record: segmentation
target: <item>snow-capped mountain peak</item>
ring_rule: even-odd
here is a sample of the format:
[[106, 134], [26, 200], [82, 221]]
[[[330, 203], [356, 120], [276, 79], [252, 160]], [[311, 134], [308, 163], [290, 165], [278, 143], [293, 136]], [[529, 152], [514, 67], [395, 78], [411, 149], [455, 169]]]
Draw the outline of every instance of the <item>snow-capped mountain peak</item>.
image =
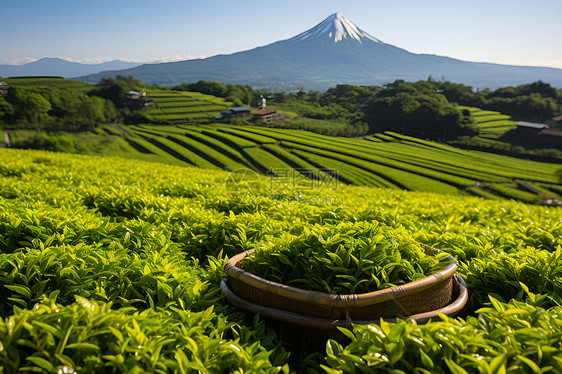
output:
[[290, 39], [292, 41], [297, 41], [309, 39], [324, 38], [328, 38], [335, 43], [348, 39], [357, 41], [362, 44], [363, 39], [368, 39], [374, 42], [381, 43], [381, 41], [373, 37], [359, 28], [352, 22], [344, 16], [338, 13], [336, 13], [331, 15], [323, 21], [311, 29], [304, 32]]

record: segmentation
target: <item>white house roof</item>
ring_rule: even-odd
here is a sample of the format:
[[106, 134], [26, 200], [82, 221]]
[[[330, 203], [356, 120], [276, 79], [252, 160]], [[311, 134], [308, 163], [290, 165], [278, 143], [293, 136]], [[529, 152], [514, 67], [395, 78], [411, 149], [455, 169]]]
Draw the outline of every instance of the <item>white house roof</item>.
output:
[[525, 121], [518, 121], [517, 123], [516, 121], [516, 126], [521, 127], [531, 128], [538, 129], [544, 129], [549, 128], [549, 126], [545, 124], [529, 122]]

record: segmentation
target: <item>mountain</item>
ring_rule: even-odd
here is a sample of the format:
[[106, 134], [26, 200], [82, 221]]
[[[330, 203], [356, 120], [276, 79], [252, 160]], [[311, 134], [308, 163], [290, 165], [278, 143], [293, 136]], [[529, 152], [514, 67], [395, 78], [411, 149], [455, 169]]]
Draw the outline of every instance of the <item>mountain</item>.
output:
[[6, 77], [25, 76], [61, 76], [67, 78], [97, 73], [107, 70], [119, 70], [132, 68], [141, 64], [137, 63], [127, 62], [117, 60], [110, 61], [98, 64], [86, 64], [71, 62], [58, 58], [44, 58], [33, 62], [21, 65], [0, 65], [0, 76]]
[[131, 69], [116, 71], [106, 71], [78, 79], [97, 83], [102, 77], [114, 77], [119, 74], [127, 76], [131, 75], [147, 84], [176, 85], [180, 83], [207, 80], [233, 84], [246, 84], [259, 88], [274, 90], [293, 90], [299, 88], [322, 90], [343, 83], [363, 85], [379, 85], [399, 79], [414, 81], [427, 78], [444, 79], [481, 88], [494, 88], [531, 82], [540, 80], [562, 88], [562, 69], [505, 65], [462, 61], [447, 57], [427, 54], [416, 54], [378, 40], [356, 26], [342, 14], [333, 14], [316, 26], [292, 38], [249, 50], [228, 55], [219, 55], [207, 58], [167, 63], [142, 65]]

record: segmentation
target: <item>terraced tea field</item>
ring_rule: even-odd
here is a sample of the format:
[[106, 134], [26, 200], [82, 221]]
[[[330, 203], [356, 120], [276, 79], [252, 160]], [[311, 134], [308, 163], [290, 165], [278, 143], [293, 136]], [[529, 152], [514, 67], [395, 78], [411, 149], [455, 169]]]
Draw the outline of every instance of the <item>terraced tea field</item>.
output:
[[[2, 373], [39, 372], [57, 373], [140, 372], [169, 373], [425, 373], [562, 373], [562, 298], [562, 208], [532, 205], [521, 202], [347, 185], [326, 180], [310, 186], [294, 185], [291, 179], [254, 176], [254, 194], [243, 200], [232, 196], [231, 172], [124, 159], [0, 148], [0, 365]], [[350, 276], [362, 282], [363, 271], [333, 275], [331, 268], [347, 261], [362, 265], [377, 274], [376, 279], [395, 284], [404, 280], [399, 268], [414, 270], [401, 257], [416, 250], [414, 243], [428, 244], [453, 256], [468, 289], [468, 302], [458, 317], [441, 316], [423, 325], [410, 320], [363, 325], [350, 324], [341, 342], [308, 334], [307, 344], [290, 343], [286, 330], [254, 314], [244, 312], [229, 304], [219, 291], [225, 262], [232, 256], [252, 248], [265, 248], [281, 260], [269, 266], [289, 278], [286, 282], [335, 280], [337, 287], [349, 287]], [[386, 133], [396, 141], [334, 140], [340, 152], [322, 137], [264, 130], [213, 128], [158, 130], [142, 127], [129, 129], [150, 148], [163, 149], [148, 140], [152, 137], [167, 147], [181, 144], [163, 136], [175, 133], [179, 140], [195, 139], [242, 164], [250, 162], [244, 156], [251, 149], [254, 162], [265, 163], [258, 150], [287, 164], [315, 165], [318, 160], [348, 166], [349, 175], [365, 176], [364, 157], [379, 157], [378, 153], [411, 158], [411, 167], [424, 149], [431, 154], [436, 166], [445, 163], [437, 157], [448, 154], [457, 164], [445, 172], [451, 180], [455, 168], [473, 169], [479, 161], [481, 168], [454, 182], [460, 185], [491, 174], [500, 186], [510, 172], [540, 180], [541, 164], [528, 164], [527, 175], [510, 159], [457, 150], [451, 147]], [[319, 263], [319, 258], [307, 259], [307, 251], [325, 251], [326, 274], [302, 274], [305, 267], [294, 267], [294, 273], [283, 272], [286, 244], [303, 265]], [[273, 186], [284, 185], [285, 200], [278, 197]], [[380, 268], [382, 250], [390, 263]], [[343, 157], [346, 152], [358, 153], [352, 160]], [[328, 149], [338, 158], [320, 155]], [[239, 138], [239, 146], [229, 145]]]
[[96, 86], [92, 84], [73, 80], [56, 77], [15, 77], [13, 78], [3, 78], [2, 80], [6, 82], [9, 86], [29, 88], [52, 87], [63, 88], [81, 92], [87, 92], [95, 88]]
[[[389, 132], [361, 138], [336, 138], [298, 130], [272, 129], [253, 126], [211, 125], [191, 126], [165, 126], [139, 125], [125, 128], [129, 134], [128, 141], [147, 153], [159, 155], [175, 162], [197, 166], [203, 168], [233, 170], [246, 167], [258, 173], [275, 176], [289, 173], [311, 179], [330, 179], [335, 172], [341, 183], [450, 194], [465, 194], [496, 198], [512, 198], [530, 202], [538, 202], [542, 199], [556, 197], [557, 178], [553, 175], [560, 165], [523, 160], [482, 152], [463, 150], [433, 142]], [[542, 188], [540, 193], [529, 192], [528, 184], [536, 184]]]
[[474, 119], [474, 124], [479, 130], [479, 136], [486, 138], [495, 139], [509, 131], [516, 128], [515, 121], [512, 120], [510, 116], [494, 111], [483, 110], [475, 107], [459, 106], [459, 109], [468, 109]]
[[193, 120], [208, 120], [219, 114], [223, 110], [228, 109], [233, 105], [225, 99], [197, 92], [177, 91], [151, 89], [146, 91], [148, 97], [152, 99], [156, 104], [156, 108], [147, 111], [154, 119], [180, 123]]

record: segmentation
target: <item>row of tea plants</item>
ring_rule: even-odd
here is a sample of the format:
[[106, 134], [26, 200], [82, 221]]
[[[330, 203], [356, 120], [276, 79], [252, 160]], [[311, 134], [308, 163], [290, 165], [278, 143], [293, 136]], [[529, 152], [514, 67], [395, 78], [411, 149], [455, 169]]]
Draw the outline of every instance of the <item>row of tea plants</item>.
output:
[[[226, 183], [229, 173], [119, 159], [81, 156], [32, 151], [0, 149], [0, 372], [159, 372], [200, 373], [231, 372], [313, 372], [340, 373], [369, 372], [419, 373], [562, 372], [562, 299], [562, 208], [529, 205], [515, 201], [494, 201], [473, 197], [451, 196], [339, 185], [281, 183], [264, 178], [242, 181], [234, 187]], [[274, 251], [281, 265], [287, 255], [299, 257], [297, 251], [326, 251], [330, 263], [318, 263], [319, 269], [346, 269], [336, 287], [358, 291], [368, 282], [351, 283], [362, 274], [361, 264], [376, 269], [379, 254], [363, 249], [386, 241], [391, 235], [409, 238], [385, 246], [386, 264], [373, 282], [376, 289], [403, 282], [433, 271], [435, 263], [405, 264], [420, 250], [416, 243], [425, 243], [456, 257], [471, 298], [460, 316], [453, 318], [443, 317], [420, 327], [412, 321], [361, 326], [345, 331], [349, 342], [325, 341], [324, 348], [295, 349], [262, 319], [242, 313], [222, 299], [219, 285], [226, 258], [254, 247]], [[296, 253], [278, 254], [289, 245]], [[247, 186], [252, 193], [239, 194]], [[349, 246], [357, 251], [342, 251]]]

